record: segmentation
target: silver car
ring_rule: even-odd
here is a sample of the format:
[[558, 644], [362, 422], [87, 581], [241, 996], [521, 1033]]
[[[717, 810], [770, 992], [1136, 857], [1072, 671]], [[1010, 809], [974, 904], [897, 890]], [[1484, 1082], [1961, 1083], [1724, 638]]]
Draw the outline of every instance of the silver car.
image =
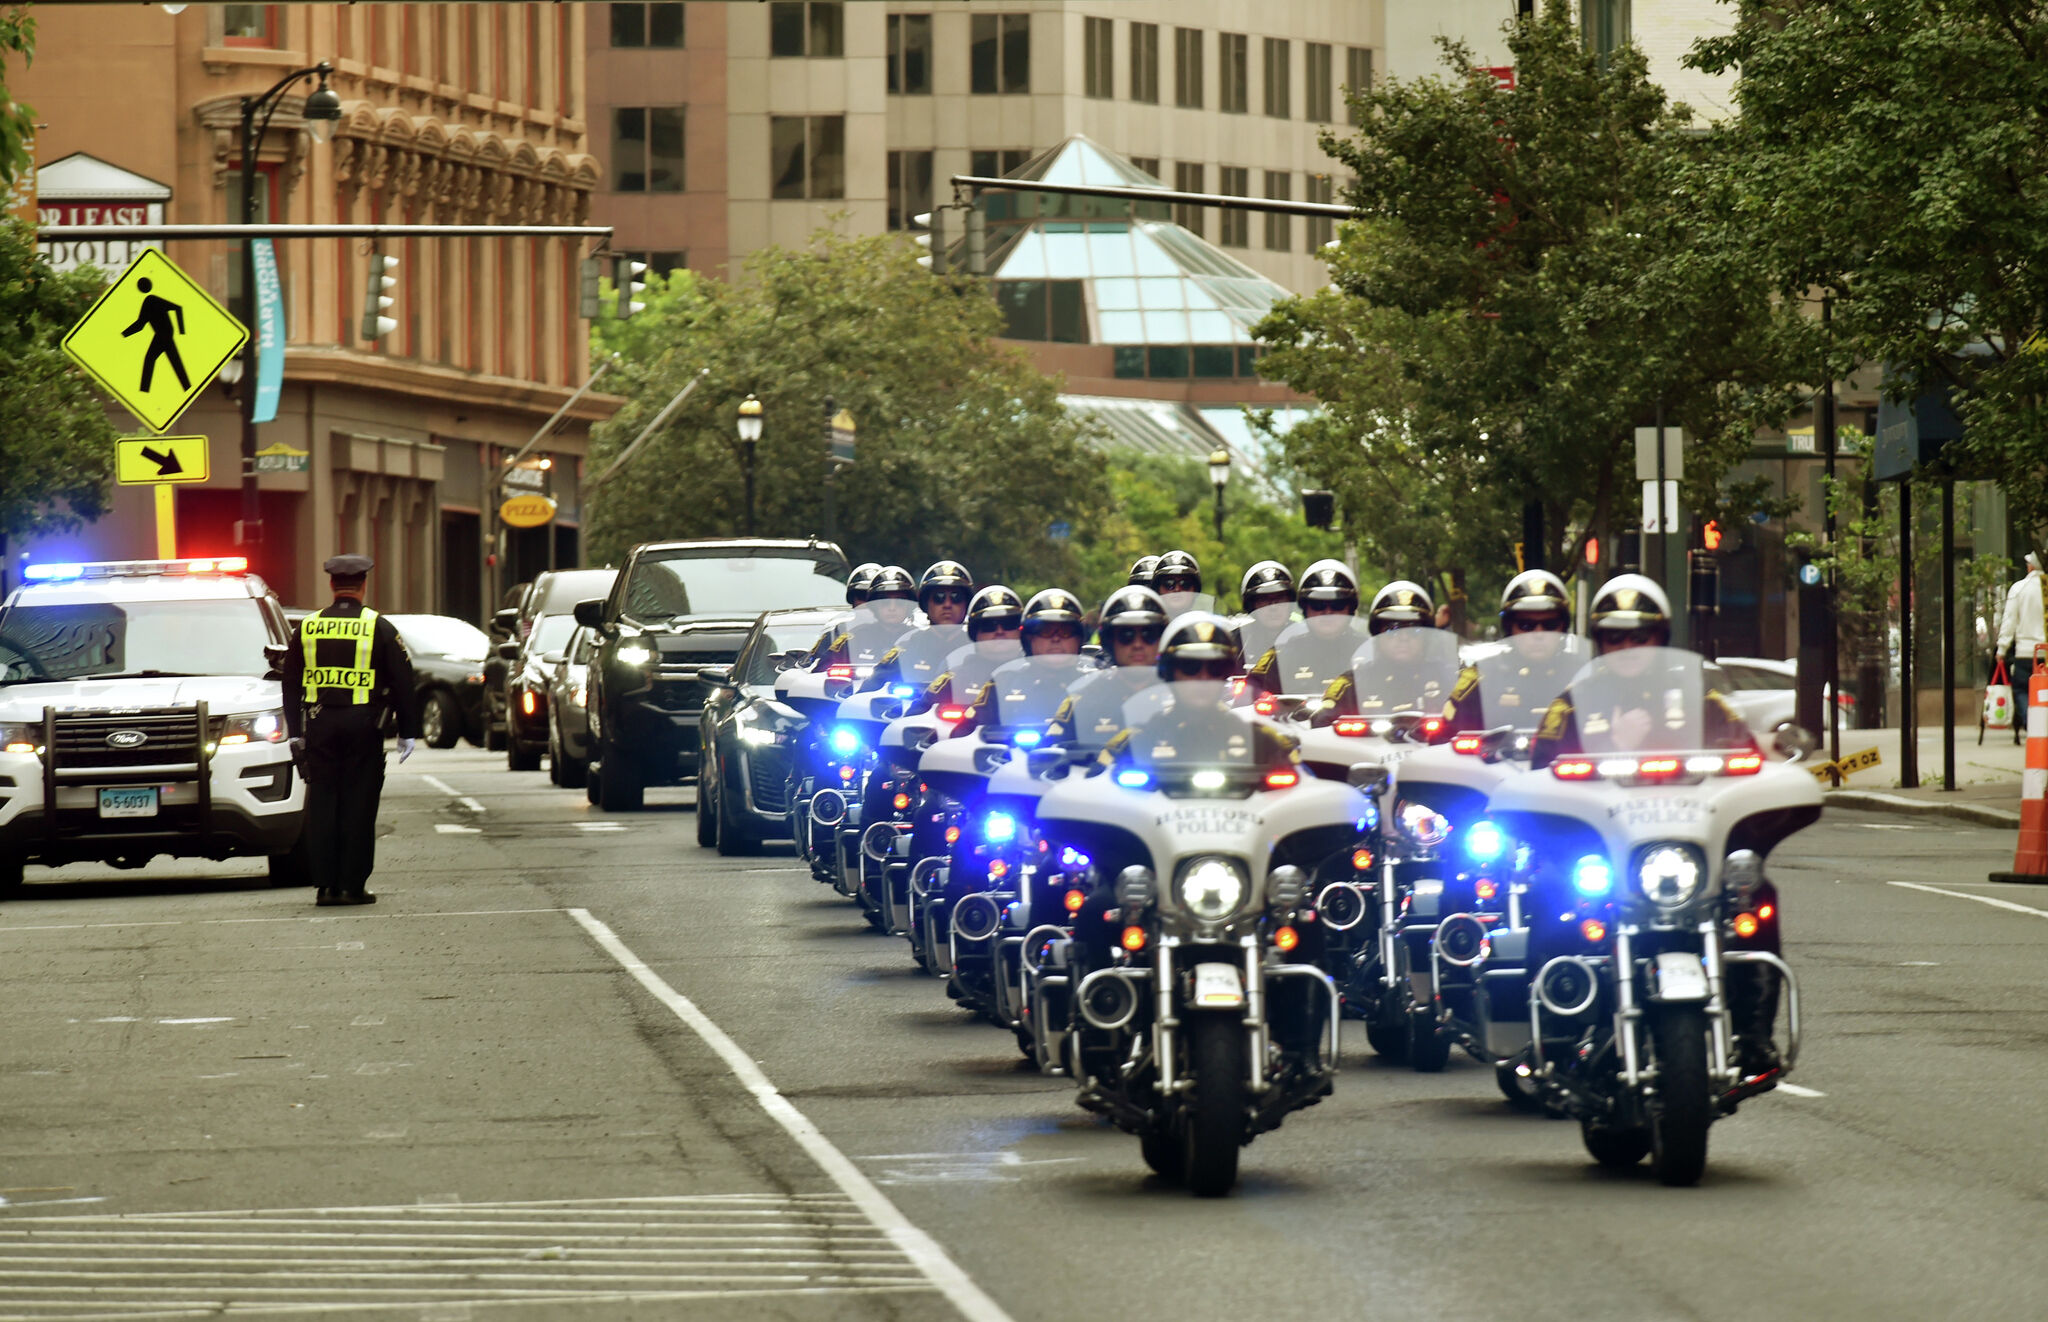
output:
[[547, 674], [549, 725], [547, 746], [550, 780], [559, 787], [587, 787], [590, 750], [587, 698], [587, 676], [595, 644], [595, 634], [588, 628], [578, 627], [563, 648], [560, 659]]

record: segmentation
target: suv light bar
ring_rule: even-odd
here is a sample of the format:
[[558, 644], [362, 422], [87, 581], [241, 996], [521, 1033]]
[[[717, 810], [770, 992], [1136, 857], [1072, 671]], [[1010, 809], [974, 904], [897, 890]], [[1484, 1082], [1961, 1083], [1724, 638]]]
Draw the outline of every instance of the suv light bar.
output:
[[249, 571], [246, 557], [226, 557], [183, 560], [148, 560], [82, 563], [51, 563], [26, 566], [22, 576], [26, 581], [37, 582], [143, 576], [243, 574]]

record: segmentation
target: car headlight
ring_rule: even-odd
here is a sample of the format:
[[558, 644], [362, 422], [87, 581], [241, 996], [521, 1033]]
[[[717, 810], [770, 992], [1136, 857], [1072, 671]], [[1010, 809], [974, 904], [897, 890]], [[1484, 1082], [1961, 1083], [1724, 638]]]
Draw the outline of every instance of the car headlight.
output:
[[1238, 909], [1247, 891], [1247, 876], [1241, 864], [1229, 859], [1208, 858], [1194, 862], [1184, 870], [1176, 886], [1178, 900], [1183, 907], [1200, 919], [1213, 922], [1226, 918]]
[[628, 644], [618, 648], [614, 655], [619, 663], [630, 666], [639, 666], [649, 664], [654, 658], [655, 654], [653, 650], [641, 644]]
[[1445, 817], [1422, 803], [1404, 802], [1397, 809], [1397, 819], [1404, 833], [1424, 848], [1432, 848], [1443, 843], [1451, 834], [1451, 825]]
[[764, 726], [743, 723], [738, 725], [737, 732], [741, 741], [753, 747], [775, 746], [786, 742], [786, 737], [781, 731]]
[[1688, 851], [1676, 846], [1665, 845], [1651, 849], [1644, 856], [1638, 868], [1638, 881], [1644, 896], [1660, 907], [1673, 908], [1683, 906], [1697, 895], [1701, 887], [1702, 875], [1700, 867]]
[[9, 753], [36, 753], [40, 749], [43, 730], [41, 723], [0, 724], [0, 748]]
[[279, 709], [267, 711], [227, 716], [218, 741], [222, 745], [236, 745], [254, 742], [275, 743], [283, 741], [287, 737], [283, 710]]

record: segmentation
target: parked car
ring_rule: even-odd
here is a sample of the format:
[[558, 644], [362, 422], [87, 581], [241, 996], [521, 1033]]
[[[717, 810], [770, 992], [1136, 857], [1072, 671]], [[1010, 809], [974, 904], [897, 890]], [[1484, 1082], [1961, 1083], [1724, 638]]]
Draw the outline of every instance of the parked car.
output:
[[523, 645], [500, 644], [501, 652], [518, 646], [508, 675], [507, 728], [506, 752], [508, 768], [515, 771], [538, 770], [549, 745], [549, 678], [555, 667], [563, 661], [569, 642], [579, 627], [571, 614], [544, 614], [537, 617]]
[[[1764, 658], [1722, 657], [1716, 663], [1725, 681], [1721, 689], [1754, 733], [1766, 738], [1776, 731], [1794, 723], [1797, 703], [1797, 665], [1795, 661]], [[1854, 695], [1844, 692], [1838, 700], [1845, 724], [1853, 724], [1856, 705]], [[1823, 704], [1831, 689], [1824, 685]]]
[[698, 673], [711, 688], [701, 719], [698, 776], [698, 840], [725, 855], [751, 853], [763, 839], [788, 837], [787, 772], [792, 739], [804, 721], [799, 713], [774, 699], [774, 682], [785, 665], [796, 664], [836, 613], [809, 609], [764, 613], [741, 646], [738, 657], [729, 668], [710, 667]]
[[591, 630], [578, 626], [558, 663], [549, 671], [547, 687], [548, 755], [551, 783], [568, 788], [586, 787], [590, 752], [587, 710], [587, 674], [596, 639]]
[[632, 549], [608, 597], [578, 603], [575, 619], [599, 635], [589, 681], [596, 802], [609, 811], [639, 809], [647, 785], [684, 783], [697, 775], [701, 714], [710, 689], [697, 674], [704, 666], [730, 666], [763, 610], [843, 607], [848, 564], [838, 545], [814, 540], [731, 539], [646, 543]]
[[454, 617], [428, 614], [389, 615], [411, 657], [420, 712], [422, 738], [430, 747], [448, 749], [464, 738], [480, 746], [485, 742], [487, 714], [484, 665], [491, 652], [489, 637], [474, 625]]
[[571, 614], [576, 602], [607, 593], [618, 571], [607, 568], [591, 569], [548, 571], [516, 589], [517, 597], [508, 592], [506, 602], [491, 618], [491, 634], [497, 645], [487, 669], [491, 722], [487, 748], [508, 751], [508, 763], [516, 769], [538, 769], [539, 752], [530, 750], [524, 761], [512, 758], [508, 740], [512, 694], [511, 687], [524, 646], [541, 616]]

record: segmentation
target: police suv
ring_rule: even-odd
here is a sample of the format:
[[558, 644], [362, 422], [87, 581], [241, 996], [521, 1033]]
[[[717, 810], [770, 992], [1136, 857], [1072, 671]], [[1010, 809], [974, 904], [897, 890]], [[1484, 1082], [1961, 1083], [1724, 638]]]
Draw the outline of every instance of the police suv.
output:
[[139, 868], [158, 855], [210, 858], [266, 856], [273, 885], [305, 884], [304, 790], [288, 749], [279, 672], [288, 635], [282, 607], [243, 558], [33, 565], [0, 607], [0, 894], [19, 890], [25, 863], [101, 862]]

